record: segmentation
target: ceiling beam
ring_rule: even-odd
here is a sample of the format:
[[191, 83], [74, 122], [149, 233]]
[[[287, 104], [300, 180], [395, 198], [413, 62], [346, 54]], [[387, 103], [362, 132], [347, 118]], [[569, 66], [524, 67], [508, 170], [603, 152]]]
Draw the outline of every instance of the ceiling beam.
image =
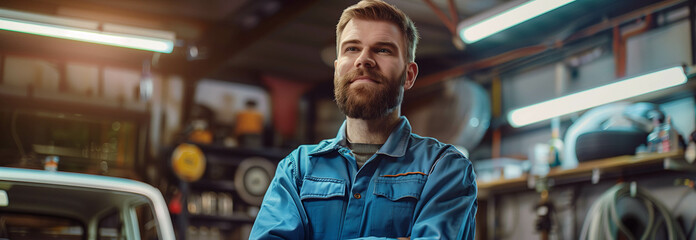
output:
[[273, 15], [260, 20], [257, 26], [251, 29], [245, 29], [241, 25], [232, 23], [226, 23], [218, 24], [210, 28], [205, 36], [207, 48], [215, 50], [209, 52], [207, 58], [202, 60], [189, 62], [187, 64], [178, 66], [174, 65], [177, 68], [185, 68], [190, 78], [199, 79], [204, 77], [212, 73], [225, 66], [229, 59], [233, 58], [235, 55], [255, 42], [261, 39], [279, 27], [283, 26], [300, 13], [312, 6], [318, 0], [290, 0], [284, 2], [284, 5]]

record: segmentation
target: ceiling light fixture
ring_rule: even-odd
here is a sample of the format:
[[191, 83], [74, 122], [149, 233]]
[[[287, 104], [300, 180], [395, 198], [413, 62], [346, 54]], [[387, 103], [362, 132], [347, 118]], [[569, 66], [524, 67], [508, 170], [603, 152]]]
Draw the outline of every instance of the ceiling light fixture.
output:
[[511, 111], [507, 116], [508, 122], [514, 127], [520, 127], [545, 120], [609, 103], [676, 86], [683, 84], [687, 82], [687, 77], [682, 66], [670, 68], [623, 80], [565, 96], [524, 107]]
[[471, 44], [485, 38], [531, 19], [535, 17], [563, 6], [575, 1], [576, 0], [531, 0], [520, 4], [514, 3], [517, 5], [510, 8], [509, 4], [483, 15], [493, 15], [482, 20], [483, 16], [476, 17], [462, 22], [459, 26], [459, 34], [461, 39], [467, 44]]
[[36, 14], [0, 9], [0, 30], [4, 30], [58, 38], [115, 46], [136, 49], [165, 53], [170, 53], [173, 51], [175, 36], [174, 32], [140, 28], [104, 23], [101, 24], [97, 22]]

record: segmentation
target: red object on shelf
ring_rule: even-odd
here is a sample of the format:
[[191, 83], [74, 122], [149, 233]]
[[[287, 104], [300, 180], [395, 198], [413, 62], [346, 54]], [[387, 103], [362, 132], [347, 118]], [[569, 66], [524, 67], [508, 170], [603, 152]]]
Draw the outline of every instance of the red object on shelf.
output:
[[171, 214], [180, 214], [182, 211], [181, 197], [181, 193], [177, 192], [173, 197], [169, 204], [168, 205], [169, 210]]

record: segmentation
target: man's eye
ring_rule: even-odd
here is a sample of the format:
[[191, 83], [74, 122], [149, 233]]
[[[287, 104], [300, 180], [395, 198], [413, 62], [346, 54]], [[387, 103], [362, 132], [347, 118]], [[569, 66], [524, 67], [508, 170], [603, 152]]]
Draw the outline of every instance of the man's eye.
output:
[[358, 48], [356, 47], [347, 47], [345, 51], [347, 52], [352, 51], [358, 51]]
[[378, 49], [377, 52], [380, 53], [391, 53], [391, 50], [383, 48], [382, 49]]

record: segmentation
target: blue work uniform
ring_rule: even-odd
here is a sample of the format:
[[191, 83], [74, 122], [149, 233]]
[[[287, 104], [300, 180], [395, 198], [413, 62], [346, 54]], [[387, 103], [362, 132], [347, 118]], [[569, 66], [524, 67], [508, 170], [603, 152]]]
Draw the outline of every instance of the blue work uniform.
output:
[[334, 139], [325, 140], [315, 145], [302, 145], [279, 163], [275, 176], [267, 191], [250, 235], [250, 239], [372, 239], [406, 237], [413, 239], [474, 239], [477, 190], [472, 163], [451, 145], [442, 143], [432, 138], [422, 137], [412, 133], [409, 121], [402, 116], [400, 121], [378, 152], [359, 169], [350, 150], [346, 146], [345, 121]]

